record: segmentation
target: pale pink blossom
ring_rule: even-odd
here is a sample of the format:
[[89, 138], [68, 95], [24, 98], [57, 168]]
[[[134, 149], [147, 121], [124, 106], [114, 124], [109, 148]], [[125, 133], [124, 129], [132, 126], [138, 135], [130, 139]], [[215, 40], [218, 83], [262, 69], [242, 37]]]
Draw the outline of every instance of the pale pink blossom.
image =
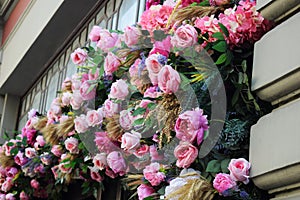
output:
[[79, 91], [80, 91], [81, 96], [83, 100], [90, 100], [95, 98], [96, 94], [96, 86], [94, 85], [92, 85], [88, 82], [90, 81], [84, 81], [80, 87]]
[[80, 65], [84, 64], [88, 56], [87, 52], [84, 49], [78, 48], [72, 53], [71, 54], [71, 58], [74, 64], [79, 65]]
[[106, 132], [95, 132], [95, 140], [94, 140], [99, 151], [102, 152], [108, 153], [114, 150], [115, 148], [116, 150], [116, 147], [114, 143], [112, 143]]
[[145, 199], [145, 198], [150, 196], [155, 193], [155, 190], [151, 187], [147, 185], [143, 184], [142, 184], [137, 188], [137, 192], [139, 200], [141, 200]]
[[98, 171], [98, 169], [95, 169], [91, 167], [89, 167], [90, 171], [90, 175], [92, 179], [98, 182], [104, 181], [102, 180], [105, 178], [101, 177], [101, 176]]
[[124, 100], [125, 98], [129, 93], [128, 86], [126, 82], [122, 79], [120, 79], [118, 80], [112, 84], [111, 89], [109, 96], [110, 98], [114, 98], [120, 100]]
[[108, 99], [106, 99], [104, 103], [104, 107], [103, 112], [104, 110], [105, 117], [111, 118], [112, 117], [117, 113], [120, 111], [120, 105]]
[[89, 38], [92, 42], [96, 42], [100, 40], [100, 33], [102, 29], [100, 26], [93, 26], [91, 32], [89, 34]]
[[178, 146], [175, 148], [174, 153], [174, 154], [177, 159], [176, 166], [182, 168], [187, 168], [194, 162], [198, 155], [198, 149], [194, 146], [188, 142], [180, 142]]
[[141, 134], [135, 131], [134, 131], [129, 132], [131, 133], [127, 132], [122, 135], [121, 141], [122, 140], [121, 144], [121, 148], [122, 148], [126, 151], [132, 152], [140, 146], [140, 144]]
[[97, 109], [99, 110], [91, 110], [87, 112], [86, 118], [88, 125], [93, 127], [101, 125], [103, 121], [104, 116], [104, 112], [103, 114], [102, 109]]
[[83, 102], [83, 99], [81, 94], [79, 90], [75, 90], [74, 92], [73, 90], [73, 94], [70, 100], [70, 104], [74, 110], [76, 110], [80, 109], [81, 106]]
[[52, 152], [55, 156], [60, 157], [61, 156], [63, 152], [62, 151], [62, 146], [60, 145], [53, 145], [51, 150], [51, 154]]
[[23, 191], [22, 191], [19, 196], [20, 200], [29, 200], [29, 196]]
[[133, 120], [134, 120], [132, 115], [131, 114], [128, 110], [122, 110], [120, 113], [119, 122], [121, 127], [126, 130], [130, 130], [132, 127]]
[[64, 92], [63, 94], [62, 92], [61, 102], [62, 100], [62, 106], [69, 106], [70, 104], [70, 102], [72, 98], [72, 93], [68, 92]]
[[1, 189], [3, 192], [7, 192], [12, 188], [13, 184], [13, 179], [11, 178], [6, 178], [5, 182], [2, 184]]
[[133, 153], [136, 157], [141, 158], [146, 154], [149, 153], [150, 147], [148, 145], [144, 144], [142, 145], [137, 149], [136, 149], [134, 153]]
[[99, 153], [93, 158], [93, 162], [94, 166], [101, 170], [105, 169], [107, 165], [107, 159], [106, 161], [107, 156], [106, 153], [100, 153], [99, 155]]
[[79, 115], [81, 116], [76, 116], [75, 120], [74, 118], [75, 130], [79, 133], [83, 133], [87, 131], [89, 127], [88, 124], [87, 119], [86, 121], [86, 116], [83, 114]]
[[65, 142], [65, 146], [68, 151], [73, 154], [77, 154], [79, 153], [78, 144], [78, 139], [77, 139], [73, 137], [70, 137], [66, 139]]
[[179, 73], [170, 66], [169, 65], [165, 65], [160, 71], [158, 75], [158, 85], [160, 88], [164, 93], [169, 94], [176, 93], [179, 88], [181, 81], [179, 74]]
[[251, 164], [245, 159], [244, 158], [240, 158], [238, 159], [231, 159], [230, 164], [229, 162], [228, 168], [230, 172], [230, 176], [232, 179], [232, 180], [244, 182], [242, 183], [247, 184], [249, 183], [249, 176]]
[[32, 188], [37, 189], [40, 187], [40, 183], [35, 179], [32, 179], [30, 183]]
[[36, 150], [34, 148], [28, 147], [25, 149], [25, 156], [28, 158], [32, 158], [36, 156], [37, 154]]
[[187, 24], [180, 26], [175, 32], [175, 33], [171, 40], [172, 44], [174, 47], [183, 48], [190, 47], [196, 44], [198, 40], [198, 34], [195, 28], [192, 26], [188, 24]]
[[111, 33], [107, 30], [106, 29], [102, 29], [100, 32], [100, 40], [98, 40], [97, 45], [97, 47], [101, 49], [101, 50], [105, 52], [109, 52], [110, 49], [116, 46], [117, 43], [119, 39], [119, 37], [117, 33]]
[[157, 85], [158, 83], [157, 77], [159, 73], [163, 66], [163, 64], [159, 62], [158, 58], [159, 56], [159, 54], [153, 54], [149, 55], [145, 62], [149, 75], [149, 77], [153, 85]]
[[107, 162], [108, 166], [112, 169], [113, 172], [122, 176], [125, 174], [126, 170], [126, 164], [124, 159], [121, 153], [117, 151], [112, 151], [114, 152], [109, 153], [107, 157]]
[[112, 52], [108, 52], [107, 56], [105, 57], [104, 66], [104, 70], [107, 75], [111, 75], [113, 72], [117, 71], [120, 65], [121, 65], [121, 61], [120, 58], [119, 58], [114, 54]]
[[143, 174], [146, 180], [147, 179], [149, 181], [152, 186], [158, 186], [163, 180], [164, 182], [165, 176], [166, 178], [165, 174], [159, 171], [160, 169], [160, 164], [155, 162], [156, 163], [151, 163], [150, 165], [146, 166], [144, 170], [143, 169]]

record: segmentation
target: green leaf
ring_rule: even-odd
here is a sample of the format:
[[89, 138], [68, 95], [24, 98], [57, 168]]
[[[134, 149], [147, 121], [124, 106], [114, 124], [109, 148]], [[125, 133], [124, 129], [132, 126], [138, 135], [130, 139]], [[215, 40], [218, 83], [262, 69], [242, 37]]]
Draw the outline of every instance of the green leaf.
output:
[[8, 142], [6, 145], [10, 147], [15, 145], [14, 144], [13, 142], [12, 142]]
[[83, 142], [79, 143], [78, 148], [80, 150], [84, 149], [85, 147], [83, 143], [81, 143]]
[[219, 41], [218, 43], [212, 46], [212, 48], [220, 52], [225, 52], [227, 48], [227, 45], [225, 41]]
[[219, 22], [218, 24], [225, 35], [227, 38], [229, 36], [229, 32], [227, 28], [221, 23]]
[[231, 105], [234, 106], [237, 102], [239, 98], [240, 90], [238, 89], [236, 90], [235, 91], [235, 92], [232, 98]]
[[142, 115], [146, 112], [146, 108], [144, 108], [140, 107], [136, 109], [132, 114], [132, 116], [135, 116]]
[[149, 103], [148, 102], [147, 107], [149, 110], [154, 110], [156, 108], [156, 104], [154, 103]]
[[13, 156], [17, 155], [19, 151], [18, 148], [13, 148], [13, 150], [12, 148], [10, 152], [11, 154]]
[[165, 188], [167, 187], [164, 187], [160, 188], [157, 192], [158, 194], [163, 195], [165, 194]]
[[221, 162], [218, 160], [213, 160], [209, 161], [209, 162], [206, 168], [206, 172], [215, 173], [217, 173], [221, 171]]
[[150, 196], [143, 199], [144, 200], [154, 200], [153, 197]]
[[104, 73], [104, 65], [102, 65], [99, 70], [99, 77], [102, 77]]
[[219, 40], [225, 40], [223, 34], [221, 32], [217, 32], [213, 34], [212, 37], [213, 37]]
[[244, 72], [246, 72], [247, 68], [247, 61], [245, 60], [243, 60], [241, 64], [243, 71]]
[[221, 169], [223, 173], [228, 173], [229, 172], [228, 167], [228, 165], [231, 160], [231, 159], [228, 158], [221, 161]]
[[209, 0], [205, 0], [203, 1], [197, 5], [201, 6], [210, 6]]
[[133, 124], [133, 126], [142, 125], [144, 122], [144, 118], [138, 118], [140, 119], [136, 119]]
[[86, 94], [90, 93], [96, 86], [98, 84], [91, 84], [87, 91], [86, 90]]
[[225, 62], [227, 58], [226, 53], [222, 53], [224, 54], [221, 54], [215, 63], [216, 64], [218, 65], [224, 63]]
[[141, 30], [142, 35], [145, 36], [149, 36], [150, 34], [148, 30]]
[[165, 39], [168, 35], [167, 34], [166, 35], [164, 31], [160, 30], [154, 30], [153, 35], [154, 33], [154, 39], [157, 41], [161, 41]]
[[191, 83], [190, 79], [187, 78], [184, 74], [180, 73], [179, 73], [181, 81], [180, 86], [181, 89], [185, 91], [187, 88], [186, 86], [190, 84]]
[[243, 80], [244, 80], [244, 76], [242, 72], [239, 72], [238, 75], [238, 83], [241, 84], [242, 84]]

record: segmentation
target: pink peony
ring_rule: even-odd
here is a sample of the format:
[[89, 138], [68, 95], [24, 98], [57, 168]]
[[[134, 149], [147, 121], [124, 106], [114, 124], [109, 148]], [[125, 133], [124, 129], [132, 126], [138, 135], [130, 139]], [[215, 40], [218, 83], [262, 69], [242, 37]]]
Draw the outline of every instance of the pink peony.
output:
[[155, 193], [155, 190], [151, 187], [145, 184], [141, 184], [137, 189], [137, 192], [139, 200], [141, 200], [145, 199], [145, 198], [150, 196]]
[[167, 94], [171, 94], [177, 92], [178, 89], [181, 81], [179, 74], [179, 73], [170, 66], [169, 65], [165, 65], [161, 70], [158, 75], [158, 85], [163, 92]]
[[193, 143], [197, 138], [197, 144], [199, 145], [203, 140], [204, 135], [204, 131], [208, 130], [208, 125], [207, 116], [203, 114], [203, 110], [198, 108], [195, 109], [191, 111], [185, 111], [184, 113], [180, 114], [177, 120], [176, 121], [175, 127], [176, 137], [181, 140], [183, 141], [187, 141], [191, 143]]
[[[80, 90], [79, 90], [83, 100], [90, 100], [95, 98], [96, 94], [96, 88], [95, 84], [94, 86], [89, 83], [89, 81], [84, 81], [82, 85], [80, 86]], [[91, 89], [89, 88], [94, 87]]]
[[107, 162], [108, 166], [112, 169], [113, 172], [122, 176], [125, 174], [126, 170], [126, 164], [124, 159], [121, 153], [116, 151], [112, 151], [114, 152], [109, 153], [107, 157]]
[[174, 154], [177, 159], [176, 165], [181, 168], [187, 168], [194, 162], [198, 155], [198, 149], [194, 146], [191, 144], [187, 142], [180, 142], [178, 146], [175, 148], [174, 153]]
[[[166, 26], [169, 18], [173, 10], [173, 7], [165, 5], [161, 6], [162, 5], [158, 5], [154, 6], [151, 6], [151, 8], [143, 13], [140, 20], [139, 25], [141, 25], [142, 29], [147, 30], [151, 33], [152, 32], [155, 30], [166, 30]], [[172, 27], [172, 23], [171, 26], [169, 27]]]
[[27, 143], [32, 145], [34, 142], [34, 138], [36, 134], [36, 130], [34, 129], [26, 129], [25, 126], [22, 130], [22, 135], [23, 137], [27, 137]]
[[220, 194], [221, 196], [223, 192], [229, 189], [237, 187], [236, 186], [236, 182], [232, 180], [229, 174], [222, 173], [218, 173], [215, 177], [215, 179], [213, 181], [213, 186]]
[[60, 145], [53, 145], [51, 151], [55, 156], [60, 157], [62, 154], [62, 146]]
[[96, 154], [96, 155], [93, 159], [94, 166], [101, 170], [105, 169], [106, 165], [107, 167], [106, 153], [99, 153], [101, 154]]
[[137, 44], [140, 36], [141, 36], [141, 32], [137, 27], [131, 26], [127, 26], [124, 31], [124, 41], [128, 47], [131, 47]]
[[110, 75], [114, 72], [118, 70], [119, 66], [121, 65], [121, 61], [116, 55], [111, 52], [108, 52], [107, 56], [105, 57], [104, 66], [105, 73], [108, 75]]
[[228, 168], [230, 172], [230, 177], [235, 181], [240, 181], [244, 183], [244, 184], [248, 184], [249, 182], [249, 172], [251, 165], [248, 161], [243, 158], [238, 158], [240, 159], [231, 159], [230, 163], [229, 164]]
[[106, 99], [104, 103], [104, 110], [103, 110], [105, 114], [105, 117], [111, 118], [112, 117], [117, 113], [119, 112], [120, 108], [119, 104], [115, 103], [112, 101], [108, 99]]
[[97, 109], [99, 110], [91, 110], [87, 112], [86, 118], [88, 125], [93, 127], [101, 125], [103, 121], [104, 116], [104, 112], [103, 114], [102, 109]]
[[124, 100], [125, 98], [129, 93], [128, 86], [126, 82], [124, 80], [120, 79], [118, 80], [112, 84], [111, 89], [109, 96], [111, 98], [115, 98], [119, 100]]
[[150, 165], [146, 166], [144, 170], [143, 171], [144, 177], [149, 181], [152, 186], [158, 186], [165, 178], [166, 177], [164, 173], [160, 172], [159, 173], [160, 168], [160, 164], [155, 162], [156, 163], [151, 163]]
[[106, 29], [102, 29], [100, 32], [100, 39], [97, 43], [97, 47], [98, 47], [105, 52], [109, 52], [110, 49], [116, 46], [117, 42], [118, 44], [119, 37], [117, 33], [111, 33], [107, 30]]
[[36, 156], [37, 154], [35, 149], [30, 147], [27, 147], [25, 150], [25, 156], [29, 158], [32, 158]]
[[[218, 32], [222, 31], [221, 30], [218, 24], [219, 23], [218, 19], [214, 18], [213, 14], [212, 16], [205, 16], [201, 18], [197, 18], [195, 21], [195, 27], [199, 28], [201, 31], [201, 33], [202, 35], [207, 33], [209, 37], [208, 40], [208, 42], [215, 42], [217, 39], [211, 36], [215, 33]], [[206, 42], [205, 42], [201, 45], [204, 46], [208, 43]]]
[[78, 48], [72, 53], [71, 54], [71, 58], [74, 64], [79, 65], [80, 65], [84, 64], [88, 56], [87, 52], [84, 50], [80, 48]]
[[35, 189], [38, 189], [40, 185], [40, 184], [36, 179], [32, 179], [30, 183], [31, 187]]
[[78, 145], [78, 141], [77, 139], [73, 137], [70, 137], [66, 139], [65, 142], [65, 146], [68, 151], [73, 154], [78, 154], [79, 152]]
[[20, 200], [29, 200], [29, 196], [23, 191], [22, 191], [19, 196]]
[[131, 114], [128, 110], [122, 110], [120, 113], [119, 122], [121, 127], [126, 130], [130, 130], [132, 127], [133, 120], [133, 116]]
[[122, 139], [121, 148], [122, 148], [126, 151], [132, 152], [133, 151], [139, 147], [140, 145], [141, 134], [135, 131], [131, 131], [131, 133], [127, 132], [126, 133], [122, 135]]
[[175, 32], [175, 33], [171, 40], [174, 47], [183, 48], [190, 47], [196, 44], [198, 40], [198, 34], [195, 28], [192, 26], [188, 24], [187, 24], [180, 26]]
[[86, 117], [84, 114], [79, 115], [81, 116], [76, 116], [75, 121], [74, 119], [75, 126], [75, 130], [79, 133], [83, 133], [87, 131], [89, 127], [87, 122]]
[[92, 42], [96, 42], [100, 40], [100, 33], [102, 29], [100, 26], [93, 26], [93, 27], [90, 33], [89, 34], [89, 38]]

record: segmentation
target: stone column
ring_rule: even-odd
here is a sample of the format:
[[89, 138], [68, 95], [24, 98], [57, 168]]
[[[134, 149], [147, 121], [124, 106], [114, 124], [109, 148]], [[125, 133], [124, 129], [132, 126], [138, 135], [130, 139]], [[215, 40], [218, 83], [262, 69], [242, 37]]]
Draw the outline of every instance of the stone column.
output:
[[278, 25], [270, 31], [259, 41], [255, 45], [253, 71], [252, 90], [262, 99], [271, 102], [275, 109], [269, 114], [261, 118], [251, 129], [250, 144], [250, 161], [252, 164], [251, 176], [256, 185], [261, 188], [269, 191], [274, 196], [274, 200], [288, 199], [289, 200], [300, 200], [300, 48], [300, 4], [299, 0], [258, 0], [257, 3], [263, 15], [269, 19], [274, 20]]

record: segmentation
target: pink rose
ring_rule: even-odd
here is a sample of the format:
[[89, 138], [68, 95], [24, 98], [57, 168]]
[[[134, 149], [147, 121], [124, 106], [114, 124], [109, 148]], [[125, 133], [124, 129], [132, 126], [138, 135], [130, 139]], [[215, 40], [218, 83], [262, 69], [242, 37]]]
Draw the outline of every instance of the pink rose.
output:
[[5, 200], [14, 200], [17, 199], [13, 196], [16, 194], [11, 193], [9, 193], [5, 195]]
[[79, 152], [78, 145], [78, 141], [77, 139], [73, 137], [70, 137], [66, 139], [65, 142], [65, 146], [68, 151], [73, 154], [78, 154]]
[[160, 55], [158, 54], [152, 54], [149, 56], [148, 57], [145, 62], [149, 75], [150, 78], [153, 85], [157, 85], [157, 76], [163, 66], [159, 61], [158, 59]]
[[114, 143], [112, 143], [106, 132], [95, 132], [95, 140], [94, 140], [98, 149], [100, 152], [104, 152], [108, 153], [114, 150], [116, 147]]
[[121, 127], [126, 130], [130, 130], [132, 127], [133, 120], [133, 116], [131, 114], [128, 110], [122, 110], [120, 113], [119, 122]]
[[151, 163], [150, 165], [146, 166], [144, 170], [143, 171], [144, 177], [149, 181], [152, 186], [158, 186], [165, 178], [166, 177], [164, 173], [160, 172], [159, 173], [160, 168], [160, 164], [155, 162], [156, 163]]
[[163, 93], [162, 92], [158, 92], [158, 87], [152, 86], [154, 87], [149, 87], [144, 93], [144, 97], [154, 98], [158, 98], [158, 97], [162, 96]]
[[[80, 88], [80, 93], [82, 97], [83, 100], [90, 100], [95, 98], [96, 94], [96, 86], [91, 86], [89, 82], [88, 81], [84, 81]], [[91, 89], [90, 91], [90, 87], [93, 87], [92, 91]]]
[[131, 131], [131, 133], [127, 132], [126, 133], [122, 135], [122, 139], [121, 148], [122, 148], [126, 151], [131, 151], [129, 152], [133, 151], [139, 147], [140, 145], [141, 134], [135, 131]]
[[73, 90], [73, 94], [70, 100], [70, 104], [74, 110], [76, 110], [80, 109], [81, 106], [83, 101], [83, 98], [79, 90], [75, 90], [74, 92]]
[[118, 70], [118, 68], [121, 64], [121, 60], [114, 54], [112, 52], [108, 52], [107, 56], [105, 57], [104, 66], [105, 73], [108, 75], [110, 75], [117, 70]]
[[170, 66], [169, 65], [165, 65], [161, 70], [158, 75], [158, 85], [160, 88], [164, 93], [169, 94], [177, 92], [178, 89], [181, 81], [179, 74], [179, 73]]
[[102, 29], [100, 26], [93, 26], [93, 27], [90, 33], [89, 34], [88, 38], [89, 36], [89, 38], [92, 42], [96, 42], [100, 40], [100, 33]]
[[107, 162], [108, 166], [112, 169], [113, 172], [122, 176], [125, 174], [126, 170], [126, 164], [124, 159], [121, 153], [116, 151], [114, 151], [109, 154], [108, 154], [107, 158]]
[[22, 191], [19, 196], [20, 200], [29, 200], [29, 196], [23, 191]]
[[111, 118], [114, 115], [119, 112], [120, 108], [119, 104], [117, 104], [112, 101], [108, 99], [106, 101], [105, 99], [104, 105], [104, 109], [105, 117]]
[[10, 167], [6, 169], [7, 172], [6, 173], [7, 177], [14, 178], [17, 173], [18, 173], [18, 169], [14, 167]]
[[79, 115], [81, 116], [76, 116], [75, 121], [74, 119], [75, 126], [75, 130], [79, 133], [83, 133], [87, 131], [89, 127], [87, 122], [86, 117], [84, 114]]
[[187, 141], [191, 143], [192, 143], [197, 139], [198, 146], [203, 140], [204, 135], [204, 131], [208, 130], [208, 125], [207, 116], [203, 115], [203, 111], [204, 110], [197, 108], [191, 111], [185, 111], [184, 113], [180, 114], [177, 120], [176, 121], [175, 127], [176, 137], [181, 140], [183, 141]]
[[138, 193], [139, 200], [143, 200], [145, 198], [150, 196], [155, 193], [155, 190], [151, 187], [145, 184], [141, 184], [137, 189], [137, 193]]
[[81, 84], [80, 75], [78, 74], [74, 74], [72, 77], [71, 81], [72, 85], [71, 86], [72, 92], [73, 92], [80, 89]]
[[98, 174], [98, 169], [95, 169], [90, 167], [90, 175], [92, 179], [98, 182], [104, 181], [103, 180], [104, 178], [100, 176], [99, 172]]
[[61, 157], [61, 162], [58, 166], [59, 170], [63, 173], [67, 174], [71, 173], [72, 169], [70, 165], [70, 161], [66, 161], [66, 160], [71, 158], [70, 157], [68, 154], [62, 154]]
[[72, 98], [72, 93], [68, 92], [64, 92], [62, 95], [61, 99], [62, 101], [62, 106], [69, 106], [70, 104], [70, 102]]
[[238, 158], [240, 159], [231, 159], [230, 163], [229, 164], [228, 168], [230, 172], [230, 176], [232, 179], [232, 180], [244, 182], [242, 183], [247, 184], [249, 183], [249, 172], [251, 165], [248, 161], [243, 158]]
[[91, 110], [87, 112], [86, 118], [88, 125], [93, 127], [101, 125], [103, 121], [104, 116], [104, 112], [103, 114], [102, 109], [97, 109], [99, 110]]
[[28, 148], [25, 149], [25, 156], [29, 158], [32, 158], [36, 156], [37, 154], [36, 155], [36, 150], [33, 148], [28, 147]]
[[166, 57], [169, 57], [169, 53], [172, 47], [171, 41], [171, 37], [169, 36], [167, 36], [164, 40], [160, 41], [155, 41], [153, 49], [150, 52], [150, 54], [156, 54], [158, 53]]
[[141, 32], [137, 27], [131, 26], [127, 26], [124, 30], [124, 40], [127, 46], [130, 47], [131, 47], [137, 44], [140, 36], [141, 36]]
[[98, 169], [102, 170], [106, 168], [105, 167], [107, 166], [106, 154], [104, 153], [99, 153], [101, 154], [96, 154], [96, 155], [93, 159], [94, 167], [95, 165]]
[[23, 154], [20, 150], [18, 153], [14, 158], [15, 163], [21, 166], [24, 165], [27, 161], [27, 160], [24, 156], [24, 152]]
[[32, 179], [30, 183], [32, 188], [37, 189], [39, 188], [40, 184], [36, 179]]
[[62, 154], [62, 149], [61, 145], [53, 145], [51, 151], [55, 156], [60, 157]]
[[161, 0], [147, 0], [146, 3], [146, 10], [149, 10], [152, 5], [159, 5], [160, 1]]
[[35, 117], [30, 118], [26, 123], [25, 126], [25, 128], [29, 129], [33, 129], [35, 124], [39, 121], [39, 118], [35, 116]]
[[116, 46], [117, 43], [119, 39], [119, 37], [117, 33], [111, 33], [107, 30], [106, 29], [102, 29], [100, 32], [100, 39], [97, 43], [97, 47], [98, 47], [105, 52], [109, 52], [110, 49]]
[[232, 180], [229, 174], [222, 173], [218, 173], [215, 177], [214, 181], [213, 182], [213, 187], [222, 195], [223, 192], [229, 189], [237, 187], [236, 186], [236, 182]]
[[55, 180], [58, 178], [58, 173], [59, 167], [57, 165], [53, 167], [52, 166], [51, 170], [54, 176]]
[[177, 159], [176, 165], [181, 168], [187, 168], [194, 162], [198, 155], [198, 149], [194, 146], [191, 144], [187, 142], [180, 142], [178, 146], [175, 148], [174, 153], [174, 154]]
[[41, 158], [42, 163], [45, 165], [50, 165], [51, 164], [52, 156], [47, 152], [46, 152], [42, 154], [40, 158]]
[[183, 48], [190, 47], [196, 44], [198, 39], [198, 34], [195, 28], [192, 26], [188, 24], [187, 24], [180, 26], [175, 32], [175, 33], [171, 40], [173, 46], [180, 48]]
[[119, 100], [124, 100], [125, 98], [129, 93], [128, 86], [126, 82], [124, 80], [120, 79], [118, 80], [112, 84], [111, 89], [109, 96], [111, 98], [115, 98]]
[[78, 48], [72, 53], [71, 54], [71, 58], [74, 64], [79, 65], [80, 65], [84, 64], [88, 56], [87, 52], [84, 50], [80, 48]]
[[34, 129], [26, 129], [25, 126], [22, 130], [22, 135], [23, 137], [27, 137], [27, 144], [28, 144], [32, 145], [34, 142], [34, 138], [36, 134], [36, 130]]
[[137, 157], [140, 158], [142, 158], [145, 154], [149, 152], [150, 147], [147, 145], [145, 144], [141, 146], [137, 149], [136, 150], [133, 154]]
[[13, 184], [13, 179], [11, 178], [6, 178], [5, 182], [2, 184], [1, 189], [2, 191], [7, 192], [12, 188]]
[[39, 146], [42, 147], [46, 144], [46, 143], [43, 136], [42, 135], [38, 135], [36, 138], [36, 140]]
[[225, 5], [230, 3], [230, 0], [209, 0], [211, 6], [220, 6]]

